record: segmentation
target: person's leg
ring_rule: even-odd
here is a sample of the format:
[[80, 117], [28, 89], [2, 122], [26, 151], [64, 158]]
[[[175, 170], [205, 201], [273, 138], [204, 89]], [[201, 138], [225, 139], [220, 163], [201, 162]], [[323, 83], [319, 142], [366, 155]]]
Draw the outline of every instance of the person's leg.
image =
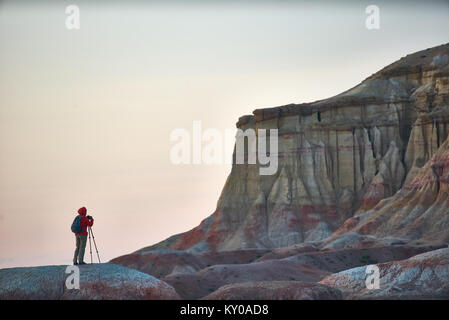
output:
[[87, 241], [87, 236], [85, 235], [80, 235], [80, 242], [79, 259], [79, 264], [84, 263], [84, 257], [85, 249]]
[[78, 258], [80, 246], [80, 240], [79, 236], [76, 236], [76, 247], [74, 255], [73, 262], [74, 264], [78, 264]]

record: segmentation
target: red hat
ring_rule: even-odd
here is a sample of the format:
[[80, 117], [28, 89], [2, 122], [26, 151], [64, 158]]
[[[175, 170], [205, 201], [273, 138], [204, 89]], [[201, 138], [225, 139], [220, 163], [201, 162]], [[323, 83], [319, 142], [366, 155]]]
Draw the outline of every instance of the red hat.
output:
[[78, 212], [80, 215], [86, 215], [87, 211], [88, 210], [84, 207], [83, 207], [79, 209]]

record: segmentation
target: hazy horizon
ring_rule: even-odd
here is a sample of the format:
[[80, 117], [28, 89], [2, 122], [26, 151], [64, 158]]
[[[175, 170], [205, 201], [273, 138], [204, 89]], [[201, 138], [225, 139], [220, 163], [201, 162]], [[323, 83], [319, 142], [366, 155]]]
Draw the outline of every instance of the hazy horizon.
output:
[[[0, 5], [0, 148], [0, 267], [72, 263], [75, 242], [70, 226], [78, 208], [84, 206], [95, 219], [94, 231], [102, 262], [163, 240], [170, 236], [193, 228], [213, 212], [231, 165], [174, 165], [169, 162], [170, 132], [178, 127], [191, 130], [193, 121], [201, 120], [204, 128], [233, 129], [238, 118], [258, 108], [313, 101], [333, 96], [358, 84], [367, 77], [407, 54], [449, 42], [449, 4], [443, 1], [421, 2], [356, 1], [336, 5], [331, 2], [286, 1], [281, 4], [269, 1], [258, 3], [247, 1], [226, 3], [197, 1], [192, 4], [153, 2], [94, 4], [83, 1], [44, 2], [39, 6], [30, 2], [2, 1]], [[365, 29], [365, 8], [372, 3], [380, 7], [380, 30]], [[65, 8], [72, 3], [80, 7], [81, 30], [67, 30]], [[88, 247], [84, 259], [90, 263]]]

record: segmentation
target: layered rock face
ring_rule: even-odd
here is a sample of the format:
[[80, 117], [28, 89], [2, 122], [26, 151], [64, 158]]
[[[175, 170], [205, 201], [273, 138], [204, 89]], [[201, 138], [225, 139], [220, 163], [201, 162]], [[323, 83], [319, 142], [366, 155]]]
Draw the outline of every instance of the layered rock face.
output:
[[[234, 164], [215, 211], [196, 228], [112, 261], [159, 277], [174, 288], [182, 299], [403, 299], [411, 298], [448, 299], [449, 182], [449, 43], [409, 55], [368, 78], [359, 85], [335, 97], [312, 103], [256, 110], [253, 115], [241, 117], [237, 125], [241, 129], [277, 129], [279, 133], [278, 170], [274, 175], [260, 175], [259, 165]], [[370, 290], [366, 285], [366, 265], [376, 264], [380, 270], [380, 289]]]
[[[449, 44], [410, 54], [368, 78], [357, 86], [335, 97], [311, 103], [295, 104], [272, 108], [254, 110], [253, 115], [241, 117], [236, 126], [241, 129], [279, 129], [278, 171], [273, 175], [259, 175], [259, 165], [247, 164], [234, 164], [218, 202], [216, 211], [197, 227], [183, 234], [177, 235], [153, 247], [195, 251], [217, 251], [247, 248], [277, 248], [303, 242], [320, 241], [328, 237], [346, 221], [340, 234], [356, 228], [365, 213], [376, 211], [390, 204], [389, 217], [403, 209], [392, 226], [384, 218], [358, 228], [356, 233], [404, 237], [408, 239], [428, 239], [447, 241], [448, 219], [443, 214], [446, 196], [447, 162], [445, 151], [449, 127]], [[378, 203], [395, 194], [395, 198]]]
[[179, 299], [178, 295], [173, 288], [166, 283], [144, 273], [118, 265], [110, 264], [93, 264], [79, 267], [80, 271], [79, 289], [67, 289], [65, 283], [70, 274], [66, 274], [66, 266], [50, 266], [15, 268], [0, 269], [0, 300], [12, 299], [17, 300], [31, 299], [36, 300], [118, 300], [125, 299], [129, 300], [166, 299]]
[[326, 241], [336, 242], [347, 237], [348, 234], [372, 235], [378, 238], [394, 235], [409, 243], [449, 243], [449, 238], [449, 137], [437, 150], [427, 163], [419, 170], [409, 172], [408, 181], [399, 192], [392, 197], [383, 200], [371, 210], [359, 213], [347, 221], [330, 237]]

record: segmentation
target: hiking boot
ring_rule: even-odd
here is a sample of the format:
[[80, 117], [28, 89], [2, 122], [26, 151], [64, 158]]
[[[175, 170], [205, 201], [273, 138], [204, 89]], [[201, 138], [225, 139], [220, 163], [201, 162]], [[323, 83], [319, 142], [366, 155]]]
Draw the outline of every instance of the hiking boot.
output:
[[78, 265], [86, 265], [86, 263], [85, 262], [82, 262], [78, 263]]

